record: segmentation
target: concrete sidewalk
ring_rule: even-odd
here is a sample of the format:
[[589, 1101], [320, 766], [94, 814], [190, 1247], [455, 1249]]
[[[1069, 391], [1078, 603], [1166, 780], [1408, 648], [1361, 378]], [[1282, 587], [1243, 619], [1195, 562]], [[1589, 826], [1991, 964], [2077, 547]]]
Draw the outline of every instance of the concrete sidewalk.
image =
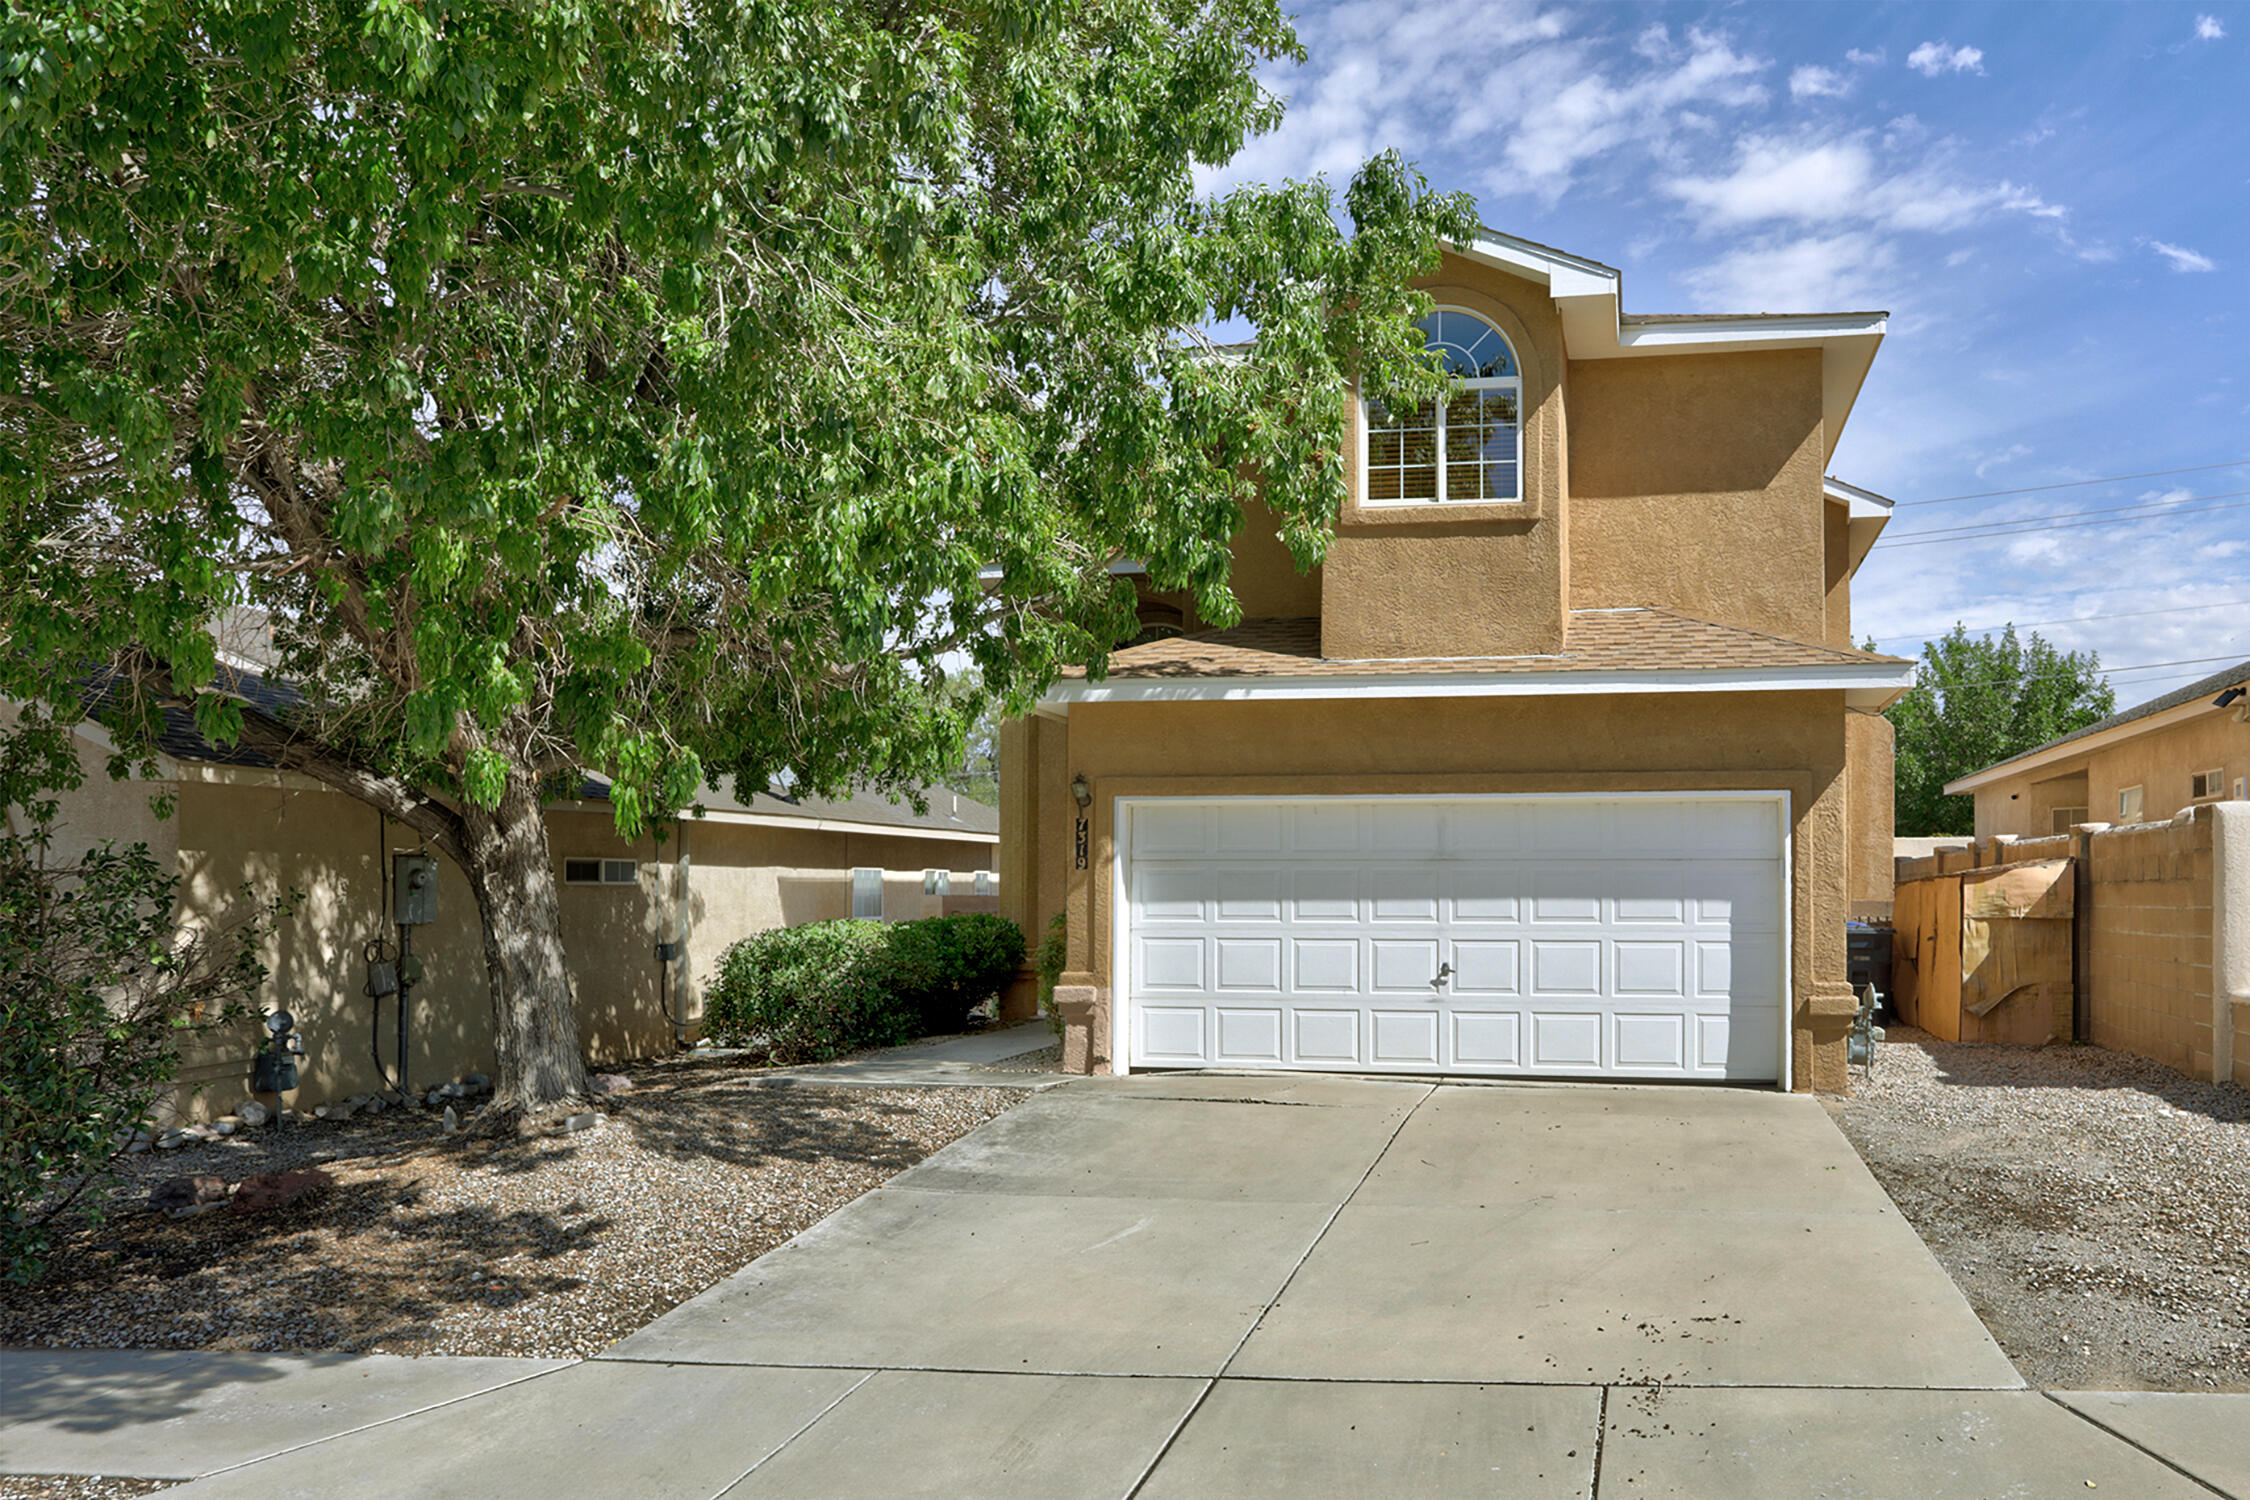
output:
[[992, 1065], [1052, 1046], [1057, 1039], [1043, 1020], [935, 1042], [915, 1043], [833, 1063], [777, 1069], [754, 1080], [766, 1086], [787, 1086], [803, 1083], [889, 1087], [996, 1086], [1042, 1089], [1072, 1080], [1070, 1075], [1048, 1072], [993, 1071]]
[[[174, 1393], [143, 1409], [123, 1355], [10, 1355], [0, 1466], [18, 1472], [201, 1473], [192, 1495], [852, 1496], [1586, 1495], [1973, 1496], [2100, 1491], [2152, 1497], [2250, 1493], [2250, 1396], [2050, 1395], [2029, 1391], [1813, 1100], [1737, 1090], [1462, 1086], [1390, 1081], [1173, 1075], [1081, 1081], [1031, 1099], [589, 1362], [558, 1368], [513, 1361], [385, 1361], [429, 1373], [428, 1393], [340, 1398], [321, 1385], [359, 1362], [268, 1362], [227, 1396], [169, 1355]], [[16, 1395], [18, 1359], [47, 1360]]]

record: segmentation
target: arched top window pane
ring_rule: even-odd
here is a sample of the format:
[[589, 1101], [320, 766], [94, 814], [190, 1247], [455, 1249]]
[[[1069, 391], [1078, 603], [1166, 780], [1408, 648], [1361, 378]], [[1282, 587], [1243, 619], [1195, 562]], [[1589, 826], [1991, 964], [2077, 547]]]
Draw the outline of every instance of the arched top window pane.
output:
[[1418, 322], [1430, 346], [1441, 351], [1448, 373], [1463, 379], [1515, 377], [1520, 373], [1506, 338], [1491, 324], [1471, 312], [1441, 308]]

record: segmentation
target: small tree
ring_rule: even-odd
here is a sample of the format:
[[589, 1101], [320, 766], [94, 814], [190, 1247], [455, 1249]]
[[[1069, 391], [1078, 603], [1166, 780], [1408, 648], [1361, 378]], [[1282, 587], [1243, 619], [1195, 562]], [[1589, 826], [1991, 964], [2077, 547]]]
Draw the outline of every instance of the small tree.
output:
[[2095, 652], [2060, 652], [2036, 633], [2020, 643], [2012, 626], [1997, 636], [1972, 636], [1958, 624], [1946, 637], [1925, 642], [1916, 685], [1886, 713], [1895, 730], [1895, 830], [1902, 836], [1964, 835], [1974, 833], [1974, 798], [1944, 794], [1946, 783], [2092, 724], [2115, 711], [2115, 695], [2101, 675]]
[[[1132, 621], [1132, 589], [1106, 566], [1129, 555], [1219, 623], [1233, 620], [1228, 543], [1256, 494], [1303, 565], [1318, 559], [1342, 492], [1344, 418], [1353, 383], [1399, 407], [1443, 389], [1412, 324], [1441, 241], [1475, 234], [1472, 207], [1381, 157], [1336, 201], [1321, 182], [1199, 194], [1195, 176], [1280, 120], [1258, 66], [1302, 55], [1275, 0], [1067, 4], [608, 0], [253, 0], [222, 6], [88, 0], [0, 11], [0, 556], [0, 693], [64, 701], [54, 663], [113, 671], [125, 743], [145, 746], [162, 704], [190, 704], [202, 730], [384, 810], [459, 865], [479, 906], [503, 1106], [541, 1110], [581, 1092], [584, 1074], [539, 790], [557, 776], [605, 775], [622, 834], [666, 819], [723, 776], [754, 793], [784, 771], [806, 792], [921, 787], [961, 764], [963, 730], [993, 698], [1020, 712], [1064, 664], [1101, 662]], [[237, 603], [270, 611], [288, 704], [232, 692], [205, 627]], [[1215, 351], [1200, 329], [1236, 319], [1258, 334], [1249, 350]]]
[[257, 919], [221, 932], [174, 927], [176, 879], [141, 845], [95, 847], [73, 863], [51, 863], [56, 803], [49, 790], [74, 784], [79, 770], [61, 725], [34, 717], [0, 740], [0, 798], [7, 820], [0, 846], [0, 1274], [19, 1282], [38, 1276], [57, 1224], [72, 1213], [99, 1218], [118, 1156], [180, 1066], [182, 1046], [199, 1034], [238, 1023], [265, 972], [256, 955], [270, 907]]

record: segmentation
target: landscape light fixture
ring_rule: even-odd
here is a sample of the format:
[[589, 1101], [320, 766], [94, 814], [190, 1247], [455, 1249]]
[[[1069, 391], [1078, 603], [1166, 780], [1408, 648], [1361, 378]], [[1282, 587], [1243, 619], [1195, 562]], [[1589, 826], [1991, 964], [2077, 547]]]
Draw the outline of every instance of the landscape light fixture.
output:
[[1074, 800], [1081, 811], [1089, 809], [1091, 801], [1090, 785], [1082, 773], [1075, 776], [1069, 785]]

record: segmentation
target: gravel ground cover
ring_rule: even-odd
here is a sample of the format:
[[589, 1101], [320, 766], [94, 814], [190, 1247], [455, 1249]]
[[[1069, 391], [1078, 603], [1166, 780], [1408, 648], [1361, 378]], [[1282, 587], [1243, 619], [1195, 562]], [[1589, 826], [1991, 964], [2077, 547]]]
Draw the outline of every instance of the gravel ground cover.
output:
[[984, 1066], [982, 1070], [1000, 1073], [1053, 1073], [1060, 1070], [1062, 1058], [1062, 1045], [1059, 1042], [1035, 1051], [1019, 1054]]
[[335, 1188], [263, 1214], [238, 1215], [226, 1207], [180, 1219], [135, 1208], [71, 1239], [39, 1286], [0, 1290], [0, 1344], [567, 1357], [592, 1355], [1028, 1095], [1008, 1086], [886, 1089], [825, 1086], [774, 1078], [768, 1071], [692, 1057], [628, 1069], [636, 1087], [604, 1102], [604, 1127], [571, 1134], [504, 1139], [440, 1134], [431, 1114], [394, 1111], [344, 1122], [262, 1127], [215, 1143], [134, 1158], [126, 1196], [138, 1204], [151, 1183], [174, 1174], [211, 1173], [235, 1182], [252, 1173], [318, 1166], [337, 1178]]
[[0, 1476], [0, 1500], [127, 1500], [173, 1488], [174, 1481], [78, 1475], [52, 1476]]
[[2089, 1046], [2018, 1047], [1944, 1043], [1912, 1028], [1892, 1027], [1870, 1082], [1854, 1071], [1852, 1097], [1825, 1102], [1887, 1192], [1954, 1278], [2005, 1352], [2034, 1385], [2065, 1389], [2250, 1390], [2250, 1089], [2202, 1081], [2125, 1053]]

